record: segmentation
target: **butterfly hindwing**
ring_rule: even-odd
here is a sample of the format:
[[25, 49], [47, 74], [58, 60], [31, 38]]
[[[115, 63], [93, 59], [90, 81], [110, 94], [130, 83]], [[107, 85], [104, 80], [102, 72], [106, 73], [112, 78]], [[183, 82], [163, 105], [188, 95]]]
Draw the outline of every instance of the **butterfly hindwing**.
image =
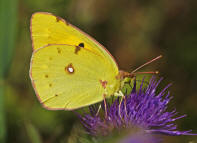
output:
[[[108, 57], [102, 57], [99, 53], [95, 53], [86, 48], [82, 48], [74, 46], [58, 44], [53, 45], [48, 45], [42, 48], [38, 49], [34, 51], [32, 56], [31, 63], [30, 76], [32, 80], [33, 85], [37, 95], [41, 102], [46, 108], [51, 109], [64, 109], [69, 110], [78, 108], [92, 104], [103, 100], [103, 94], [109, 96], [118, 90], [120, 81], [116, 77], [118, 74], [118, 68], [114, 66], [108, 62]], [[78, 49], [77, 54], [76, 51], [77, 47]]]

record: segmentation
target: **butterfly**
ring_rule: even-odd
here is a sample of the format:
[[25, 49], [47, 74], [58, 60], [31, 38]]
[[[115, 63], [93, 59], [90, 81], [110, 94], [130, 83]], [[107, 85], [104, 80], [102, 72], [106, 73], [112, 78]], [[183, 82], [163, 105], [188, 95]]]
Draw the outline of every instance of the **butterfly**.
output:
[[50, 13], [42, 12], [37, 12], [32, 15], [30, 25], [33, 51], [30, 66], [30, 70], [29, 72], [31, 81], [36, 94], [40, 102], [46, 109], [53, 110], [73, 110], [99, 102], [113, 95], [119, 91], [121, 87], [121, 80], [125, 77], [134, 75], [129, 73], [120, 71], [115, 60], [108, 50], [106, 49], [94, 39], [71, 24], [63, 19]]
[[80, 30], [63, 19], [50, 13], [42, 12], [37, 12], [32, 15], [30, 27], [31, 33], [33, 52], [30, 67], [30, 77], [36, 94], [40, 102], [46, 108], [50, 110], [72, 110], [93, 104], [101, 101], [105, 98], [108, 98], [120, 89], [120, 79], [118, 67], [114, 59], [107, 49], [106, 49], [94, 39]]

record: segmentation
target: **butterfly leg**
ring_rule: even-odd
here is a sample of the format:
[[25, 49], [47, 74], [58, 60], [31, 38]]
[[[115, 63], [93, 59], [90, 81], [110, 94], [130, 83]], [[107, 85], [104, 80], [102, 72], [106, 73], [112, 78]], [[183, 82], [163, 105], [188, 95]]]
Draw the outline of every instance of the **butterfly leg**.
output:
[[118, 96], [122, 99], [120, 99], [119, 108], [119, 115], [121, 119], [123, 119], [122, 117], [121, 110], [121, 106], [124, 99], [124, 108], [126, 116], [127, 116], [127, 112], [126, 103], [126, 99], [124, 95], [120, 90], [119, 92], [114, 94], [114, 96]]
[[107, 107], [106, 98], [106, 94], [103, 94], [104, 102], [105, 113], [105, 117], [106, 119], [108, 114], [107, 111]]
[[96, 116], [98, 116], [99, 112], [101, 109], [101, 104], [100, 104], [97, 111]]

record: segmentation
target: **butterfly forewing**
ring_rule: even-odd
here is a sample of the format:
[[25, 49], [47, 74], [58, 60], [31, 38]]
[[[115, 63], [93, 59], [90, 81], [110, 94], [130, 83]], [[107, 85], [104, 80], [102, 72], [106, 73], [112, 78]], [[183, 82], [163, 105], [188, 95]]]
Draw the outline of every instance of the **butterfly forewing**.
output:
[[109, 52], [100, 44], [94, 39], [77, 28], [61, 18], [53, 15], [49, 13], [41, 12], [37, 12], [32, 15], [31, 22], [31, 33], [33, 50], [35, 50], [41, 47], [45, 46], [49, 44], [59, 44], [76, 45], [76, 46], [81, 44], [82, 45], [87, 49], [94, 52], [99, 54], [104, 57], [108, 57], [108, 61], [115, 66], [117, 66], [116, 62], [115, 61]]

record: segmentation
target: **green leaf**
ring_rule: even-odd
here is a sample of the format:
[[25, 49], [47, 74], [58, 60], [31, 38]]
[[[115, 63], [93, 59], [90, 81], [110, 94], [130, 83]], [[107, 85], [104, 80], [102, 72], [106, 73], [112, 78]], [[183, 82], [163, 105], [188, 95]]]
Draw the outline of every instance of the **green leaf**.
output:
[[0, 36], [0, 141], [1, 143], [5, 143], [6, 141], [6, 128], [4, 108], [4, 85], [3, 83], [6, 77], [6, 73], [8, 73], [8, 69], [9, 69], [12, 57], [13, 52], [15, 47], [16, 34], [17, 28], [17, 9], [18, 1], [16, 0], [0, 0], [0, 33], [1, 31]]
[[30, 139], [31, 143], [42, 143], [41, 138], [38, 132], [34, 126], [32, 124], [28, 123], [26, 125], [27, 133]]

